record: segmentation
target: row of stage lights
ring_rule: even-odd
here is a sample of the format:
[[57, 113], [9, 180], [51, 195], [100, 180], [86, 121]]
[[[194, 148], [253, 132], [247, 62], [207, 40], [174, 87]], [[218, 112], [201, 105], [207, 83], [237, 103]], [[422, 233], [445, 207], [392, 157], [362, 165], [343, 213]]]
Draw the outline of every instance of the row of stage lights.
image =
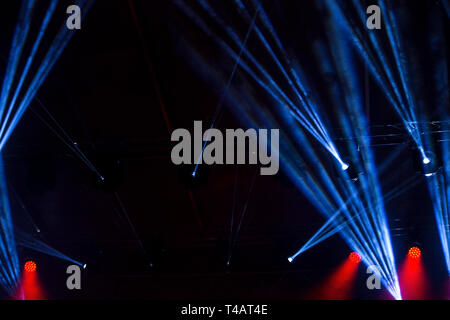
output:
[[[26, 261], [24, 265], [24, 271], [27, 272], [35, 272], [37, 269], [37, 265], [34, 261], [30, 260], [28, 261]], [[84, 270], [85, 269], [87, 268], [87, 264], [85, 264], [82, 266]]]
[[[414, 246], [415, 247], [411, 247], [408, 251], [408, 257], [414, 259], [419, 259], [421, 256], [421, 251], [418, 247]], [[355, 252], [351, 252], [348, 257], [350, 261], [356, 264], [359, 264], [361, 261], [361, 256], [359, 253]]]
[[[421, 257], [421, 250], [417, 247], [411, 247], [408, 252], [408, 255], [410, 258], [417, 259]], [[25, 262], [24, 267], [25, 272], [35, 272], [37, 269], [37, 265], [34, 261], [30, 260]], [[359, 253], [355, 252], [351, 252], [348, 257], [350, 261], [357, 264], [361, 262], [361, 256]], [[288, 258], [289, 263], [290, 262], [294, 261], [293, 260], [292, 258]], [[86, 269], [87, 265], [85, 264], [84, 264], [82, 269]]]
[[[408, 252], [408, 257], [415, 259], [417, 259], [421, 257], [421, 250], [417, 247], [411, 247]], [[357, 264], [361, 262], [361, 256], [359, 253], [355, 252], [351, 252], [349, 255], [349, 260], [352, 262]], [[292, 262], [293, 260], [290, 256], [287, 261]]]
[[[37, 265], [34, 261], [30, 260], [25, 262], [24, 267], [25, 272], [35, 272], [37, 269]], [[411, 258], [417, 259], [421, 257], [421, 250], [417, 247], [411, 247], [408, 252], [408, 256]], [[349, 255], [350, 262], [351, 261], [355, 263], [360, 263], [361, 261], [361, 256], [359, 253], [355, 252], [351, 252]], [[290, 257], [287, 261], [291, 262], [294, 260]], [[85, 264], [84, 264], [82, 269], [86, 269], [87, 265]]]

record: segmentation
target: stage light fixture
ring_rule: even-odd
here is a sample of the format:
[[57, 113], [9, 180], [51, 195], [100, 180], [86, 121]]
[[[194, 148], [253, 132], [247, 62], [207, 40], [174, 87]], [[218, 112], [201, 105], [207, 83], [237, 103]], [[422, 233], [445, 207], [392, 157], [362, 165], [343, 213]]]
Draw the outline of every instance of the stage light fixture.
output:
[[349, 168], [349, 165], [345, 163], [342, 163], [342, 170], [345, 171]]
[[179, 168], [179, 179], [182, 185], [184, 185], [188, 190], [192, 190], [197, 189], [204, 186], [208, 183], [209, 170], [208, 166], [204, 165], [197, 165], [182, 165], [178, 166]]
[[354, 263], [357, 264], [361, 262], [361, 256], [356, 252], [351, 252], [349, 256], [349, 260]]
[[432, 176], [438, 172], [439, 168], [436, 157], [433, 153], [429, 152], [427, 152], [425, 157], [423, 159], [423, 171], [425, 176], [428, 177]]
[[291, 264], [293, 262], [293, 258], [291, 257], [289, 257], [288, 260]]
[[417, 247], [411, 247], [408, 252], [408, 255], [410, 258], [417, 259], [421, 257], [421, 250]]
[[35, 272], [37, 267], [35, 262], [33, 261], [27, 261], [24, 266], [24, 270], [27, 272]]

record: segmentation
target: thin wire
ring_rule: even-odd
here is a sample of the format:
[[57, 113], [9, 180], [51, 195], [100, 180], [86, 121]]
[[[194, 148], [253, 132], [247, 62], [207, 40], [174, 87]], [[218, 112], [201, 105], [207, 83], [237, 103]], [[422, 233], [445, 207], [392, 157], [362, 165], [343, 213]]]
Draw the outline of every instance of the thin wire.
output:
[[[88, 166], [90, 170], [97, 174], [102, 181], [103, 177], [97, 169], [81, 150], [79, 148], [77, 143], [73, 141], [71, 137], [51, 114], [39, 98], [35, 97], [41, 107], [55, 124], [65, 137], [61, 136], [56, 129], [51, 126], [45, 119], [34, 110], [30, 108], [35, 115], [64, 143], [78, 158]], [[69, 142], [64, 139], [66, 138]]]
[[252, 180], [247, 197], [247, 199], [245, 203], [240, 217], [238, 226], [236, 232], [235, 238], [233, 243], [236, 244], [241, 227], [246, 214], [250, 198], [256, 179], [258, 170], [256, 170], [253, 176]]

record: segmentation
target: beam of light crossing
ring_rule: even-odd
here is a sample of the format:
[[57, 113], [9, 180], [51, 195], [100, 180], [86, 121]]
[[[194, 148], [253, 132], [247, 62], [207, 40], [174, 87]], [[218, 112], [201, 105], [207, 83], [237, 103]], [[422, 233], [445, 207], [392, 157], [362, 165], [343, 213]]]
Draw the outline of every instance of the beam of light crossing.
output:
[[[60, 30], [46, 54], [24, 94], [20, 94], [28, 74], [43, 38], [48, 25], [57, 5], [57, 0], [51, 1], [42, 22], [35, 41], [32, 46], [24, 67], [18, 78], [18, 82], [15, 90], [13, 86], [26, 43], [27, 37], [31, 24], [32, 13], [35, 5], [35, 0], [23, 0], [18, 20], [14, 33], [9, 58], [7, 64], [0, 95], [0, 194], [2, 206], [0, 211], [0, 227], [2, 231], [0, 235], [0, 285], [6, 290], [9, 295], [13, 295], [19, 281], [20, 271], [12, 221], [3, 164], [1, 153], [8, 139], [37, 92], [59, 57], [73, 34], [73, 32], [69, 32], [65, 25]], [[85, 14], [94, 1], [80, 0], [76, 4], [80, 6]], [[14, 92], [10, 103], [8, 104], [9, 97], [12, 90]]]
[[[383, 91], [389, 101], [396, 111], [403, 123], [405, 127], [417, 145], [423, 157], [425, 157], [425, 152], [421, 139], [419, 129], [414, 124], [418, 121], [415, 121], [415, 116], [409, 107], [405, 104], [401, 95], [399, 87], [394, 79], [393, 72], [389, 67], [389, 64], [374, 34], [370, 33], [369, 37], [371, 42], [376, 49], [374, 54], [370, 49], [357, 28], [351, 25], [350, 21], [343, 12], [337, 1], [327, 0], [327, 5], [330, 11], [339, 18], [336, 25], [352, 35], [352, 44], [356, 47], [358, 52], [365, 62], [377, 83]], [[361, 18], [367, 19], [363, 15], [366, 11], [361, 11], [362, 7], [354, 2], [356, 6]], [[378, 58], [381, 63], [378, 63]], [[402, 67], [401, 71], [405, 70]], [[413, 99], [408, 94], [411, 100]]]
[[64, 260], [77, 265], [83, 267], [84, 263], [82, 263], [73, 259], [52, 247], [46, 243], [25, 232], [21, 231], [16, 228], [15, 233], [16, 241], [19, 246], [25, 247], [45, 254], [51, 256]]
[[[320, 159], [315, 153], [306, 138], [295, 124], [287, 109], [281, 108], [280, 110], [285, 119], [294, 128], [295, 143], [302, 147], [307, 156], [316, 167], [319, 177], [322, 182], [320, 182], [305, 168], [298, 165], [302, 158], [300, 155], [295, 152], [295, 148], [291, 146], [287, 139], [283, 139], [280, 146], [282, 161], [281, 161], [294, 183], [307, 197], [318, 210], [327, 217], [331, 216], [337, 210], [334, 204], [335, 201], [340, 208], [344, 203], [343, 196], [339, 194], [339, 186], [334, 183], [323, 166]], [[348, 228], [344, 231], [346, 235], [345, 239], [352, 248], [375, 261], [377, 260], [373, 249], [369, 251], [364, 249], [364, 242], [361, 242], [362, 236], [361, 232], [357, 227], [352, 229]], [[271, 117], [262, 110], [257, 109], [260, 123], [255, 124], [252, 116], [248, 115], [246, 117], [251, 126], [279, 127], [279, 124], [270, 119]], [[249, 93], [231, 89], [229, 98], [235, 98], [230, 101], [230, 105], [237, 106], [241, 105], [246, 101], [252, 102], [252, 98], [247, 95]], [[349, 218], [353, 215], [349, 212], [356, 209], [352, 208], [346, 208], [345, 213]], [[243, 106], [237, 109], [241, 112], [250, 109]], [[388, 287], [395, 288], [395, 283], [391, 281]], [[389, 279], [389, 274], [381, 272], [384, 277]], [[399, 298], [394, 289], [392, 289], [396, 297]], [[257, 107], [257, 103], [252, 103], [253, 107]], [[215, 77], [208, 77], [210, 82]], [[211, 72], [210, 68], [204, 70]], [[199, 58], [194, 55], [193, 58]]]
[[[224, 40], [218, 38], [195, 12], [182, 1], [176, 1], [177, 5], [184, 11], [187, 16], [193, 20], [202, 31], [213, 39], [215, 43], [231, 56], [235, 61], [239, 61], [239, 65], [267, 92], [275, 99], [280, 101], [280, 105], [284, 105], [292, 110], [292, 116], [323, 146], [334, 156], [344, 169], [348, 167], [342, 160], [336, 149], [316, 111], [309, 105], [312, 103], [304, 98], [308, 96], [293, 68], [288, 72], [282, 65], [257, 25], [254, 26], [254, 30], [287, 81], [291, 90], [296, 94], [294, 95], [304, 109], [300, 110], [298, 105], [289, 98], [287, 92], [283, 91], [267, 71], [245, 47], [244, 43], [238, 37], [214, 12], [204, 1], [199, 1], [209, 13], [225, 30], [236, 45], [240, 47], [245, 55], [256, 68], [263, 77], [262, 79], [252, 71], [249, 65], [241, 60], [239, 54], [235, 53]], [[246, 11], [242, 13], [249, 23], [253, 22], [250, 12]], [[259, 5], [258, 10], [262, 12], [264, 10]], [[299, 90], [303, 90], [302, 95]]]
[[[296, 119], [292, 116], [291, 109], [286, 107], [290, 102], [294, 105], [272, 77], [267, 77], [264, 68], [260, 68], [247, 56], [264, 79], [254, 73], [244, 61], [240, 62], [242, 68], [262, 87], [272, 96], [281, 120], [276, 121], [266, 112], [257, 107], [258, 105], [248, 93], [230, 89], [230, 93], [227, 98], [239, 113], [245, 116], [246, 120], [253, 125], [268, 127], [280, 127], [280, 121], [289, 128], [293, 135], [294, 142], [285, 141], [281, 142], [280, 152], [284, 169], [293, 180], [295, 185], [303, 192], [318, 210], [328, 218], [334, 214], [338, 208], [342, 207], [349, 196], [355, 192], [354, 188], [345, 183], [341, 184], [334, 182], [327, 172], [321, 161], [298, 126]], [[382, 227], [380, 233], [375, 233], [372, 225], [365, 226], [366, 219], [360, 219], [351, 222], [350, 228], [345, 228], [345, 240], [354, 250], [360, 252], [369, 259], [382, 267], [381, 273], [392, 293], [396, 298], [400, 298], [396, 277], [392, 270], [392, 264], [385, 259], [385, 252], [390, 250], [389, 244], [384, 244], [382, 250], [367, 240], [373, 234], [378, 244], [386, 235], [386, 231]], [[359, 201], [355, 201], [344, 209], [344, 216], [351, 217], [366, 207]], [[313, 163], [317, 177], [311, 174], [299, 154], [295, 151], [295, 147], [299, 147], [304, 151], [309, 162]], [[203, 22], [191, 14], [187, 14], [208, 35], [213, 35]], [[233, 51], [223, 40], [212, 37], [217, 44], [233, 57]], [[380, 209], [372, 206], [364, 210], [372, 212], [363, 212], [365, 217], [373, 215], [375, 210], [379, 211]], [[259, 111], [254, 115], [248, 113], [246, 103], [250, 103], [250, 109]], [[382, 218], [376, 217], [373, 223], [380, 225], [385, 222]], [[366, 184], [373, 190], [373, 183], [369, 180]], [[209, 76], [208, 80], [215, 80], [216, 76]], [[308, 132], [308, 127], [301, 126]]]
[[54, 127], [48, 122], [38, 113], [32, 109], [31, 109], [39, 119], [43, 122], [46, 127], [54, 133], [56, 137], [74, 153], [90, 170], [98, 176], [102, 182], [104, 178], [98, 170], [87, 157], [82, 151], [79, 147], [78, 143], [74, 141], [66, 131], [52, 115], [38, 97], [34, 99], [37, 101], [41, 108], [52, 122], [55, 124], [56, 128]]
[[0, 119], [2, 118], [6, 107], [7, 100], [11, 90], [19, 62], [31, 23], [32, 12], [33, 12], [35, 2], [34, 0], [30, 1], [23, 0], [19, 16], [19, 20], [16, 26], [9, 57], [4, 77], [0, 98]]
[[[27, 62], [21, 75], [20, 79], [10, 103], [8, 109], [7, 113], [4, 119], [0, 116], [1, 121], [0, 134], [4, 131], [6, 125], [13, 110], [13, 106], [14, 106], [24, 83], [27, 75], [30, 69], [40, 44], [52, 16], [56, 8], [57, 4], [57, 0], [53, 0], [50, 4], [46, 14], [44, 18], [36, 40], [34, 44], [30, 54], [28, 57]], [[3, 114], [4, 106], [1, 110], [1, 114]]]
[[[240, 47], [240, 51], [239, 52], [228, 80], [225, 86], [225, 88], [215, 109], [212, 121], [210, 127], [210, 129], [214, 128], [220, 111], [221, 111], [224, 102], [224, 98], [227, 93], [236, 72], [238, 68], [241, 57], [247, 42], [255, 24], [259, 9], [259, 7], [255, 12], [247, 32], [243, 41]], [[204, 153], [207, 143], [211, 138], [208, 136], [199, 155], [194, 169], [191, 176], [195, 176]], [[208, 5], [202, 1], [201, 2], [204, 7]]]
[[0, 286], [4, 288], [9, 295], [13, 295], [18, 283], [20, 275], [20, 270], [16, 244], [14, 237], [14, 233], [12, 221], [6, 180], [4, 168], [3, 157], [0, 152], [0, 198], [1, 202], [0, 213], [0, 227], [2, 232], [0, 234]]
[[[357, 192], [355, 184], [345, 177], [345, 172], [339, 172], [343, 176], [342, 187], [346, 190], [347, 196], [351, 200], [350, 205], [355, 213], [354, 218], [347, 220], [349, 228], [353, 229], [357, 239], [347, 239], [354, 243], [358, 246], [352, 248], [364, 256], [364, 261], [369, 265], [377, 265], [381, 268], [382, 279], [387, 285], [391, 294], [397, 299], [401, 298], [400, 291], [391, 242], [385, 211], [377, 176], [372, 151], [370, 147], [368, 128], [366, 117], [362, 109], [363, 101], [361, 88], [349, 43], [348, 35], [335, 27], [341, 21], [330, 11], [330, 18], [326, 20], [327, 26], [332, 31], [328, 34], [331, 57], [326, 55], [327, 50], [319, 49], [322, 71], [326, 74], [332, 71], [340, 80], [341, 87], [333, 86], [330, 93], [334, 103], [337, 107], [338, 118], [346, 136], [356, 138], [347, 140], [352, 159], [355, 167], [360, 169], [365, 174], [358, 174], [358, 179], [361, 190], [361, 197], [350, 197]], [[365, 256], [364, 250], [370, 255]], [[361, 157], [357, 154], [359, 149]]]
[[[328, 219], [308, 241], [293, 255], [288, 258], [291, 263], [301, 254], [322, 242], [339, 232], [341, 229], [346, 227], [349, 222], [340, 217], [342, 213], [343, 208], [340, 208], [333, 216]], [[404, 181], [401, 185], [395, 187], [384, 195], [383, 203], [387, 203], [402, 194], [406, 192], [416, 185], [420, 181], [416, 175]], [[350, 202], [351, 199], [347, 199], [347, 203]], [[356, 218], [355, 216], [350, 219]]]

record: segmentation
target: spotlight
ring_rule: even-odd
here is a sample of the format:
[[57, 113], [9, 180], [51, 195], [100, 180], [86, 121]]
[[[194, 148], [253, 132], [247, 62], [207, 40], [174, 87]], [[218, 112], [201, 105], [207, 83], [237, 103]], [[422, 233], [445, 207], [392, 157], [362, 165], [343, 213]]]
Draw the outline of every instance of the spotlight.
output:
[[361, 256], [356, 252], [351, 252], [349, 256], [349, 260], [352, 262], [356, 264], [360, 263], [361, 259]]
[[408, 255], [410, 258], [417, 259], [421, 257], [421, 250], [417, 247], [411, 247], [408, 252]]
[[432, 176], [433, 175], [437, 172], [439, 168], [436, 160], [436, 156], [431, 152], [427, 152], [425, 157], [423, 159], [423, 171], [425, 176], [428, 177]]
[[439, 170], [442, 165], [439, 160], [439, 156], [434, 153], [430, 151], [426, 151], [422, 153], [417, 149], [413, 150], [415, 159], [414, 162], [414, 167], [416, 171], [422, 173], [426, 177], [430, 177], [436, 174]]
[[35, 262], [33, 261], [27, 261], [24, 266], [24, 270], [27, 272], [35, 272], [37, 267]]
[[363, 172], [360, 170], [358, 170], [358, 166], [352, 160], [350, 157], [346, 157], [348, 158], [343, 158], [341, 162], [333, 162], [335, 163], [334, 168], [334, 172], [336, 176], [336, 177], [340, 178], [344, 176], [347, 179], [354, 181], [357, 181], [359, 178], [359, 174]]
[[[123, 182], [124, 178], [124, 172], [123, 167], [119, 159], [120, 159], [120, 153], [101, 150], [93, 155], [95, 165], [98, 171], [93, 173], [92, 177], [95, 187], [104, 191], [110, 193], [117, 191], [118, 186]], [[101, 171], [101, 174], [97, 173]]]
[[195, 164], [192, 165], [179, 165], [179, 179], [182, 185], [184, 185], [188, 190], [192, 190], [200, 188], [206, 185], [208, 181], [209, 171], [208, 166], [204, 165], [198, 165], [197, 168]]
[[289, 257], [288, 260], [291, 264], [293, 262], [293, 258], [291, 257]]
[[83, 267], [83, 269], [86, 269], [87, 268], [87, 264], [84, 264]]

